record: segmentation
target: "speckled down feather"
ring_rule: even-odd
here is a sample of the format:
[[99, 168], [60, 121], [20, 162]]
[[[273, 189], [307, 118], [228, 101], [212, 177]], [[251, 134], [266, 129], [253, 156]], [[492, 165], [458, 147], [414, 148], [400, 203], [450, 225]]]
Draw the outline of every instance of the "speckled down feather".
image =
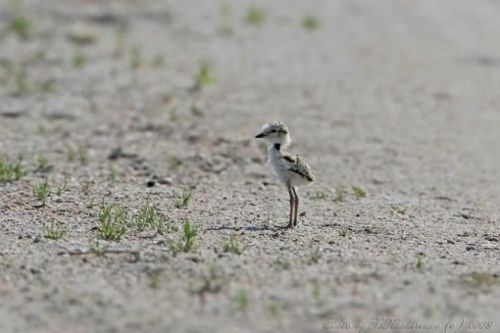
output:
[[282, 156], [285, 160], [289, 162], [289, 170], [300, 175], [309, 181], [312, 182], [314, 181], [314, 177], [310, 168], [304, 160], [298, 155], [292, 156], [294, 155], [284, 152], [282, 152]]

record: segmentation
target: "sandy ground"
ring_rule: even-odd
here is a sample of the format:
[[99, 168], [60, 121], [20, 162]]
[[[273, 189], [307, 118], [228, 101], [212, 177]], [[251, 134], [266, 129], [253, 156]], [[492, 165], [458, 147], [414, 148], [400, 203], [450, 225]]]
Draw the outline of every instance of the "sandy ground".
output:
[[[500, 225], [500, 42], [500, 4], [496, 1], [214, 1], [2, 1], [0, 5], [0, 158], [11, 163], [21, 160], [27, 175], [16, 181], [0, 182], [0, 332], [500, 332]], [[294, 140], [292, 151], [300, 152], [312, 167], [318, 181], [299, 191], [301, 200], [299, 228], [287, 231], [288, 195], [275, 181], [261, 146], [252, 139], [265, 122], [277, 119], [287, 122]], [[99, 233], [101, 202], [126, 208], [126, 233], [118, 240], [103, 240]], [[166, 226], [163, 231], [137, 229], [131, 217], [147, 202], [155, 206]], [[199, 230], [192, 249], [174, 255], [172, 244], [179, 239], [186, 219]], [[35, 197], [32, 189], [46, 178], [52, 190], [44, 207]], [[199, 67], [205, 62], [209, 69], [198, 90], [194, 88]], [[192, 197], [185, 207], [177, 207], [182, 191], [191, 187]], [[318, 27], [306, 30], [300, 21], [309, 14]], [[47, 238], [50, 229], [63, 231], [61, 239]], [[253, 10], [253, 24], [245, 19], [255, 5], [263, 11]], [[353, 185], [367, 193], [355, 196]]]

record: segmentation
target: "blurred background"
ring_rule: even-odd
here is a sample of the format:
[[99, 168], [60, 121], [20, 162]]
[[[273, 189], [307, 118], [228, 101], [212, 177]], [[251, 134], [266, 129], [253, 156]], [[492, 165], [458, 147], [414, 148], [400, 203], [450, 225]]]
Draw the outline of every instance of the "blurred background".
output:
[[[314, 331], [327, 329], [337, 315], [366, 318], [374, 314], [406, 319], [439, 321], [456, 316], [489, 319], [498, 307], [498, 219], [500, 215], [500, 93], [500, 1], [381, 0], [162, 1], [158, 0], [0, 0], [0, 201], [4, 279], [0, 281], [0, 292], [10, 296], [3, 312], [10, 321], [0, 320], [6, 331], [53, 331], [77, 322], [76, 328], [107, 331], [176, 329], [181, 330]], [[265, 147], [252, 139], [264, 123], [279, 119], [289, 126], [293, 142], [291, 150], [301, 154], [311, 166], [318, 182], [300, 191], [303, 226], [293, 234], [283, 234], [277, 226], [286, 224], [287, 194], [276, 182], [266, 162]], [[137, 211], [147, 199], [173, 224], [191, 218], [200, 229], [195, 253], [173, 258], [167, 245], [170, 234], [142, 236], [131, 229], [120, 242], [102, 240], [98, 234], [99, 204], [105, 199]], [[120, 250], [137, 249], [150, 258], [131, 263], [120, 256], [74, 258], [75, 251], [87, 251], [94, 239]], [[235, 237], [249, 248], [243, 256], [229, 256], [222, 245], [227, 237]], [[58, 243], [45, 240], [43, 227], [55, 220], [66, 234]], [[225, 288], [202, 289], [212, 281], [212, 265], [220, 265]], [[41, 206], [34, 190], [44, 181], [54, 189]], [[192, 189], [193, 203], [186, 208], [175, 201]], [[14, 163], [22, 163], [23, 170], [15, 172]], [[470, 286], [486, 287], [484, 294]]]
[[[496, 153], [498, 109], [497, 89], [499, 54], [497, 39], [499, 5], [494, 1], [481, 1], [474, 5], [467, 1], [444, 2], [426, 1], [291, 1], [187, 1], [32, 1], [6, 0], [1, 2], [1, 34], [0, 91], [2, 98], [2, 150], [13, 150], [17, 154], [43, 149], [41, 141], [51, 149], [65, 149], [64, 144], [90, 146], [98, 156], [97, 150], [124, 145], [133, 152], [148, 146], [157, 153], [183, 154], [187, 150], [210, 151], [203, 146], [212, 139], [246, 140], [267, 121], [279, 118], [290, 126], [298, 149], [309, 151], [315, 166], [323, 175], [332, 169], [339, 170], [334, 178], [326, 175], [327, 182], [370, 181], [370, 177], [403, 182], [416, 175], [437, 174], [448, 179], [445, 185], [472, 188], [498, 178]], [[148, 134], [143, 139], [133, 133], [134, 129]], [[35, 135], [38, 130], [52, 134], [42, 138]], [[419, 187], [420, 182], [413, 182], [412, 187]], [[471, 199], [482, 193], [471, 193]]]

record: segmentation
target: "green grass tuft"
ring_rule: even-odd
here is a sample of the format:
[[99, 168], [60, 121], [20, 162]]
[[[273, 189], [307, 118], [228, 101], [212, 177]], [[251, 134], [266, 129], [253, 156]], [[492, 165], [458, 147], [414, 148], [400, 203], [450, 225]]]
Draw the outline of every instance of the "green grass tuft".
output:
[[231, 237], [228, 241], [224, 244], [223, 249], [224, 252], [232, 253], [237, 255], [241, 255], [246, 248], [246, 246], [241, 246], [239, 242], [234, 238]]
[[318, 263], [322, 256], [321, 248], [318, 244], [312, 251], [310, 254], [310, 263], [314, 263], [314, 264]]
[[199, 287], [194, 290], [197, 294], [202, 295], [206, 293], [212, 293], [214, 294], [220, 292], [223, 288], [223, 286], [227, 284], [220, 269], [216, 268], [217, 267], [211, 266], [209, 270], [208, 274], [203, 274], [201, 278], [201, 283]]
[[319, 283], [317, 281], [313, 281], [312, 292], [312, 297], [316, 305], [319, 306], [323, 305], [324, 301], [323, 302], [321, 290]]
[[8, 24], [8, 30], [13, 33], [17, 35], [19, 38], [24, 39], [28, 39], [31, 37], [32, 29], [32, 25], [31, 21], [27, 18], [23, 16], [20, 16], [12, 18]]
[[253, 25], [258, 26], [262, 25], [265, 21], [267, 17], [265, 10], [259, 7], [253, 6], [249, 8], [248, 7], [245, 17], [245, 21], [249, 24]]
[[355, 186], [353, 186], [352, 189], [355, 196], [358, 200], [366, 197], [366, 192], [362, 188]]
[[26, 66], [22, 65], [23, 66], [19, 66], [18, 70], [16, 71], [14, 79], [15, 79], [15, 93], [19, 95], [25, 95], [29, 93], [30, 92], [30, 88]]
[[165, 61], [164, 57], [160, 54], [158, 54], [152, 59], [151, 64], [153, 68], [160, 68], [164, 66], [165, 65]]
[[99, 214], [98, 216], [100, 224], [98, 231], [101, 238], [109, 240], [118, 240], [125, 234], [127, 230], [125, 226], [127, 218], [127, 212], [123, 208], [115, 206], [111, 204], [107, 204], [103, 203], [100, 208]]
[[392, 212], [395, 214], [401, 215], [405, 215], [407, 210], [407, 208], [395, 205], [393, 205], [392, 207], [391, 205]]
[[418, 254], [417, 259], [415, 266], [417, 269], [422, 270], [425, 268], [425, 264], [424, 257], [423, 255], [419, 255]]
[[37, 165], [36, 170], [42, 172], [46, 172], [50, 171], [51, 167], [51, 166], [48, 159], [44, 156], [43, 155], [39, 155], [36, 160]]
[[317, 29], [319, 27], [319, 23], [318, 19], [315, 16], [309, 15], [303, 17], [301, 22], [303, 28], [309, 31], [313, 31]]
[[36, 184], [33, 188], [33, 193], [36, 199], [40, 201], [43, 207], [44, 205], [45, 207], [48, 198], [51, 193], [51, 188], [48, 182], [48, 181], [47, 177], [45, 180]]
[[74, 54], [72, 58], [72, 63], [73, 67], [78, 68], [84, 68], [88, 61], [87, 58], [84, 53], [83, 53], [79, 51]]
[[56, 191], [56, 195], [60, 196], [62, 193], [68, 190], [67, 177], [65, 175], [63, 183], [58, 186], [57, 185]]
[[150, 204], [148, 199], [140, 208], [137, 214], [133, 219], [134, 224], [139, 230], [143, 230], [148, 229], [155, 230], [162, 235], [165, 230], [166, 226], [166, 222], [164, 218], [159, 214], [157, 208]]
[[51, 93], [55, 91], [55, 87], [56, 81], [53, 79], [47, 79], [37, 83], [37, 89], [40, 93], [45, 94]]
[[341, 237], [347, 237], [347, 236], [349, 233], [349, 228], [345, 226], [341, 226], [339, 230], [338, 231], [338, 235]]
[[287, 270], [291, 268], [291, 263], [289, 259], [285, 257], [281, 256], [276, 259], [275, 263], [279, 268], [283, 270]]
[[239, 310], [244, 311], [248, 308], [250, 301], [248, 294], [246, 290], [240, 290], [236, 296], [236, 299], [235, 299], [237, 306]]
[[151, 289], [158, 289], [160, 286], [162, 271], [160, 270], [153, 270], [147, 274], [148, 280], [148, 284]]
[[192, 192], [190, 188], [185, 188], [182, 193], [179, 199], [176, 201], [175, 206], [175, 207], [180, 209], [183, 208], [187, 207], [192, 196]]
[[479, 272], [475, 271], [470, 273], [462, 274], [459, 281], [462, 285], [475, 288], [487, 287], [496, 286], [500, 286], [500, 278], [498, 274], [494, 274], [487, 272]]
[[173, 171], [177, 171], [181, 168], [183, 164], [182, 160], [181, 160], [175, 156], [171, 156], [167, 161], [169, 169]]
[[89, 250], [90, 252], [95, 254], [98, 256], [103, 256], [106, 252], [108, 249], [108, 247], [104, 245], [101, 245], [98, 240], [96, 240], [92, 242], [89, 242]]
[[139, 69], [143, 64], [143, 60], [142, 53], [139, 47], [136, 46], [136, 47], [131, 48], [130, 53], [130, 67], [135, 70]]
[[216, 82], [215, 81], [211, 72], [210, 73], [210, 68], [208, 64], [206, 63], [202, 63], [199, 67], [194, 79], [195, 83], [194, 85], [195, 89], [199, 90], [207, 86], [211, 85]]
[[77, 29], [75, 29], [67, 34], [67, 37], [69, 41], [76, 45], [83, 46], [95, 44], [97, 41], [97, 37], [93, 31], [87, 29], [81, 28]]
[[344, 202], [345, 200], [346, 195], [346, 191], [344, 187], [342, 186], [337, 186], [335, 190], [335, 201], [338, 202]]
[[55, 240], [61, 239], [63, 237], [64, 233], [57, 225], [57, 224], [54, 220], [50, 225], [46, 225], [43, 230], [44, 231], [43, 236], [48, 239]]
[[313, 198], [316, 200], [326, 200], [327, 198], [327, 194], [325, 192], [321, 191], [316, 191]]
[[189, 252], [193, 247], [198, 233], [197, 229], [190, 221], [186, 220], [184, 223], [181, 233], [180, 239], [176, 240], [172, 240], [168, 242], [169, 248], [174, 256], [181, 252]]
[[88, 165], [89, 163], [90, 158], [89, 157], [88, 148], [82, 145], [79, 145], [78, 148], [78, 159], [82, 166], [83, 165]]
[[0, 158], [0, 183], [4, 183], [9, 182], [16, 181], [20, 179], [24, 176], [26, 175], [26, 173], [20, 161], [15, 163], [11, 163], [7, 162]]
[[198, 117], [202, 117], [203, 116], [203, 112], [200, 107], [193, 103], [190, 108], [191, 114]]

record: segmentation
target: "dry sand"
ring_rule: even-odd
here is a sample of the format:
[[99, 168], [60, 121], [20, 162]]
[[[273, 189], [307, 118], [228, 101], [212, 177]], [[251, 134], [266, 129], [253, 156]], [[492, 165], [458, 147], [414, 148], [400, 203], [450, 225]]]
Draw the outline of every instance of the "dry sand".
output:
[[[19, 180], [0, 184], [0, 332], [500, 332], [500, 227], [500, 42], [499, 1], [225, 1], [90, 1], [3, 1], [0, 5], [0, 97], [0, 156], [5, 162], [21, 159], [28, 174]], [[292, 150], [302, 154], [314, 170], [318, 182], [300, 190], [300, 227], [287, 231], [288, 193], [276, 183], [261, 146], [252, 139], [264, 122], [277, 119], [287, 122], [294, 140]], [[102, 199], [136, 213], [148, 198], [170, 225], [179, 226], [188, 218], [199, 228], [193, 250], [173, 256], [170, 245], [180, 231], [139, 231], [131, 225], [121, 240], [100, 240], [98, 214]], [[53, 191], [44, 207], [34, 198], [33, 187], [47, 177]], [[192, 86], [201, 63], [207, 63], [213, 83], [197, 91]], [[28, 39], [21, 38], [24, 23], [8, 32], [9, 22], [19, 14], [31, 20]], [[262, 25], [252, 25], [244, 19], [252, 5], [266, 11]], [[52, 222], [65, 232], [61, 240], [46, 239], [47, 228]], [[185, 208], [175, 207], [181, 192], [191, 186], [193, 197]], [[311, 32], [300, 24], [305, 15], [315, 16], [320, 25]], [[230, 238], [244, 249], [240, 255], [224, 251]], [[367, 197], [357, 199], [351, 187], [363, 188]]]

